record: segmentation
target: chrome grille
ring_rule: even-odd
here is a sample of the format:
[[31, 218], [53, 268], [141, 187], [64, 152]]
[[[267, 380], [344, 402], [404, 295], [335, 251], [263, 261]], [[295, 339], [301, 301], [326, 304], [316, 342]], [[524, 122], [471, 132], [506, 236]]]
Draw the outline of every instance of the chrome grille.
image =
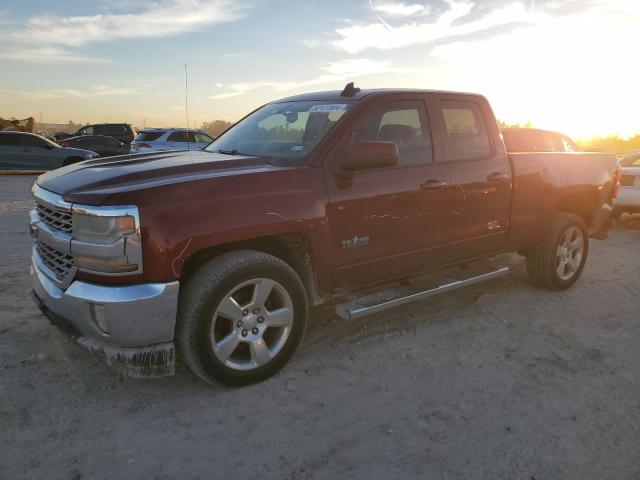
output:
[[53, 272], [54, 272], [59, 282], [63, 282], [74, 268], [74, 260], [72, 255], [66, 254], [48, 246], [40, 241], [35, 242], [36, 249], [41, 259], [48, 268]]
[[72, 234], [72, 216], [71, 212], [64, 209], [42, 204], [36, 200], [37, 201], [36, 208], [38, 215], [43, 222], [53, 229], [61, 231], [68, 234]]

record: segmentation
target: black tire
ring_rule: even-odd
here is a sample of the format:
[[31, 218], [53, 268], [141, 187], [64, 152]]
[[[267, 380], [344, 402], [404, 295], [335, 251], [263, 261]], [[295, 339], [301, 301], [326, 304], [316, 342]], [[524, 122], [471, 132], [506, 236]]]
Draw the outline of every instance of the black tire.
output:
[[67, 166], [70, 165], [83, 161], [83, 159], [79, 157], [69, 157], [64, 161], [63, 166]]
[[[191, 276], [186, 284], [181, 288], [176, 333], [176, 343], [179, 354], [187, 366], [199, 377], [210, 384], [216, 381], [229, 385], [244, 385], [261, 381], [276, 373], [291, 357], [302, 340], [307, 320], [308, 308], [306, 292], [298, 275], [288, 264], [277, 258], [259, 251], [243, 250], [223, 254], [207, 261]], [[287, 336], [276, 355], [265, 364], [248, 370], [239, 370], [228, 366], [217, 357], [211, 339], [214, 315], [220, 304], [234, 288], [248, 281], [261, 278], [272, 280], [285, 289], [290, 298], [294, 317]]]
[[[577, 280], [581, 274], [588, 256], [589, 244], [589, 237], [586, 225], [582, 218], [575, 214], [559, 212], [553, 218], [546, 236], [542, 241], [528, 250], [526, 260], [527, 270], [531, 283], [538, 287], [554, 290], [565, 290], [572, 286]], [[575, 227], [582, 233], [583, 247], [581, 257], [578, 268], [573, 272], [569, 278], [562, 278], [557, 270], [557, 252], [564, 234]]]

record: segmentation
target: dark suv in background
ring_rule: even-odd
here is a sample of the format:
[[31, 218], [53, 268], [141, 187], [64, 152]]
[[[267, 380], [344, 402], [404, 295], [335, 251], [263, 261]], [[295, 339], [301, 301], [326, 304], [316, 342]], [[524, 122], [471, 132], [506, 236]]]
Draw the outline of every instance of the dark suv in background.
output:
[[76, 132], [71, 134], [65, 133], [60, 133], [55, 135], [56, 140], [58, 141], [69, 138], [84, 135], [102, 135], [112, 138], [128, 145], [132, 142], [136, 135], [134, 128], [130, 125], [125, 123], [105, 123], [103, 124], [98, 124], [88, 125], [81, 128]]

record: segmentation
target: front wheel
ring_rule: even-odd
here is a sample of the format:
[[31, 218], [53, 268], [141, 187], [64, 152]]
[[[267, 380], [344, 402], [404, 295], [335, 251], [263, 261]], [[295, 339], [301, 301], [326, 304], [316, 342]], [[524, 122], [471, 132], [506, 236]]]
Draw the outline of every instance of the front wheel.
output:
[[567, 213], [556, 213], [546, 237], [530, 250], [527, 256], [527, 269], [530, 280], [536, 286], [553, 290], [563, 290], [572, 286], [577, 280], [582, 272], [588, 255], [589, 241], [587, 228], [584, 221], [578, 215]]
[[307, 317], [307, 302], [306, 293], [299, 277], [289, 265], [277, 258], [258, 251], [238, 251], [227, 253], [208, 261], [195, 272], [181, 292], [176, 341], [183, 360], [194, 373], [207, 382], [217, 381], [232, 385], [241, 385], [261, 381], [277, 372], [290, 358], [302, 339]]

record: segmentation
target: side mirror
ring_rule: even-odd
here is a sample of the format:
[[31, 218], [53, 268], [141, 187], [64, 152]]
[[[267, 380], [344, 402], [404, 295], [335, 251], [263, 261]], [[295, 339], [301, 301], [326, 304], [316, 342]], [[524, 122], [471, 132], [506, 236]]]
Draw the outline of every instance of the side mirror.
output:
[[342, 168], [349, 171], [354, 171], [379, 167], [391, 167], [397, 165], [399, 156], [397, 145], [393, 142], [379, 141], [367, 141], [353, 144], [346, 154], [342, 162]]

